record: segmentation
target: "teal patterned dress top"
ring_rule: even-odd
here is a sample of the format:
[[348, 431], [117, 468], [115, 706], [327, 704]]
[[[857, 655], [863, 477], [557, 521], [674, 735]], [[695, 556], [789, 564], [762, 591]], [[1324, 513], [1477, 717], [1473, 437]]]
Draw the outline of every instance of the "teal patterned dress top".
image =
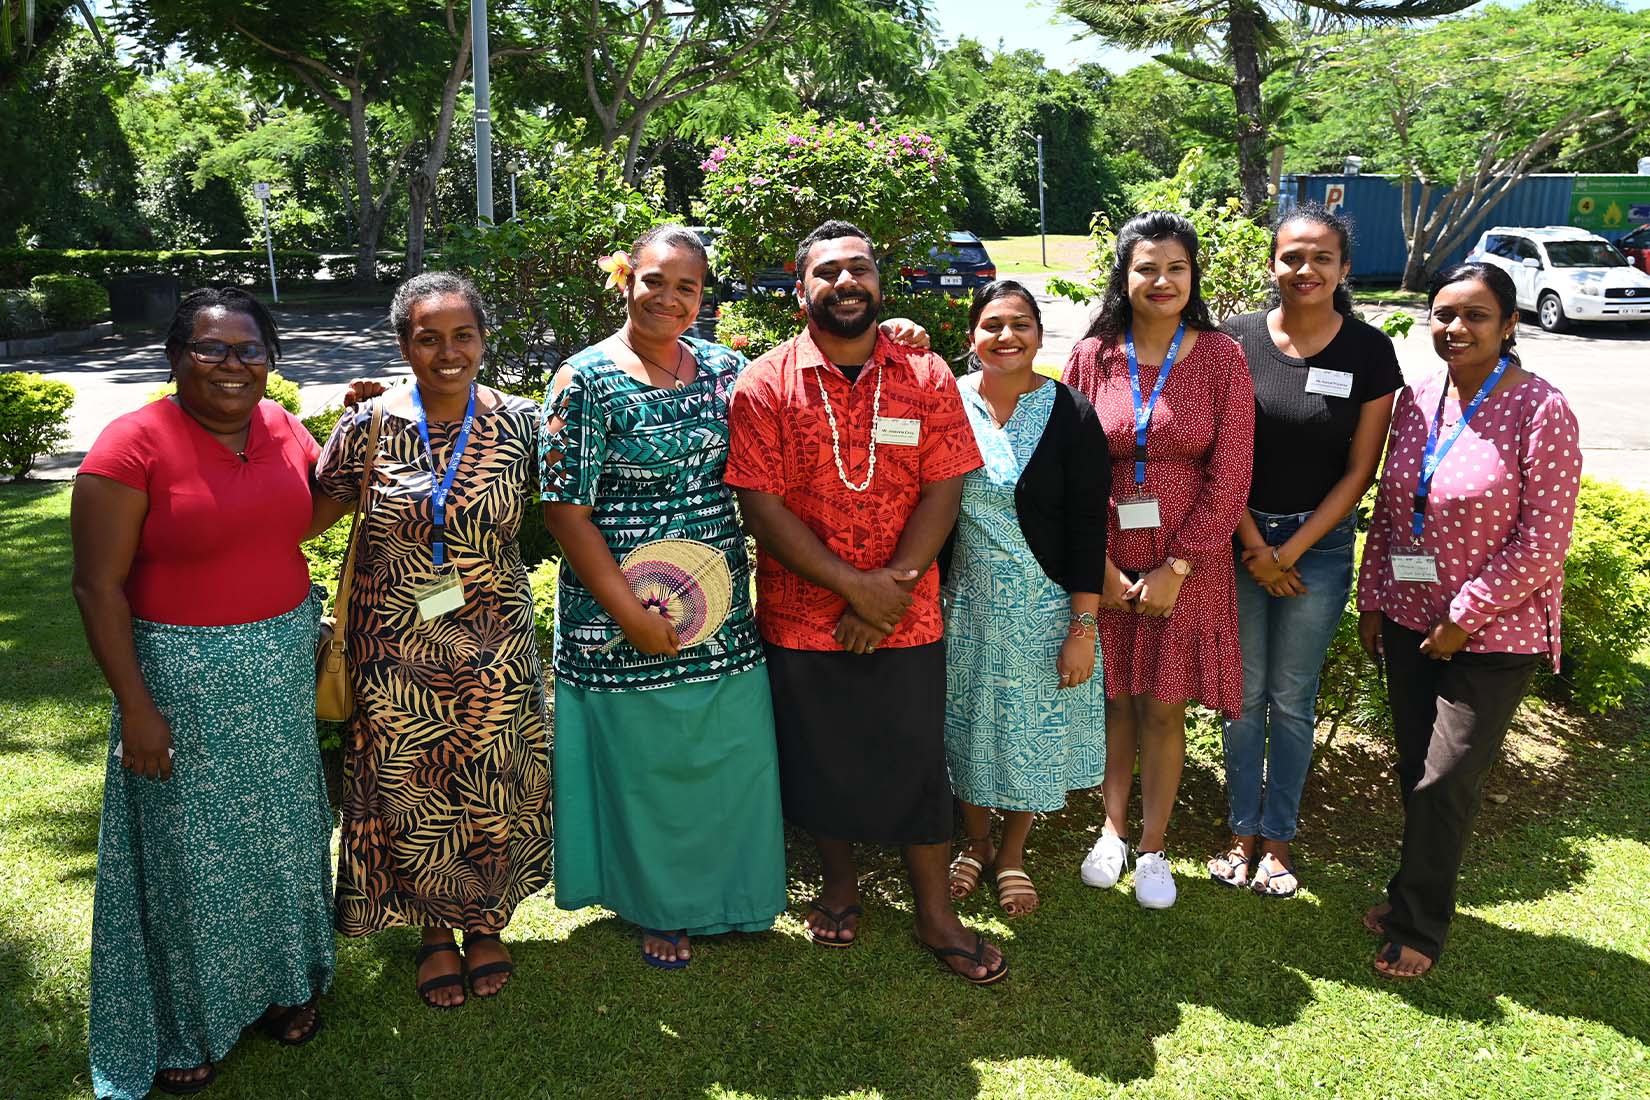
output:
[[728, 400], [746, 360], [739, 353], [714, 343], [686, 338], [698, 367], [693, 381], [678, 389], [657, 388], [630, 377], [596, 344], [568, 359], [572, 377], [562, 390], [548, 396], [541, 413], [540, 450], [542, 500], [591, 506], [591, 518], [618, 561], [640, 544], [662, 538], [686, 538], [712, 544], [725, 554], [733, 586], [733, 605], [719, 633], [673, 657], [645, 655], [623, 642], [605, 654], [598, 652], [620, 629], [563, 559], [558, 578], [553, 669], [558, 679], [592, 690], [651, 688], [714, 679], [761, 665], [762, 657], [749, 593], [751, 565], [730, 490], [723, 482], [728, 446]]
[[1049, 381], [1021, 397], [1007, 423], [999, 429], [978, 390], [980, 373], [959, 380], [959, 387], [985, 466], [965, 476], [951, 568], [943, 590], [947, 642], [946, 747], [953, 792], [968, 803], [1005, 810], [1049, 812], [1063, 808], [1068, 791], [1093, 787], [1102, 781], [1105, 761], [1103, 681], [1097, 652], [1095, 676], [1075, 688], [1060, 689], [1056, 661], [1070, 629], [1070, 594], [1045, 574], [1022, 535], [1016, 508], [1014, 487], [1046, 430], [1058, 383]]
[[93, 911], [89, 1049], [94, 1094], [99, 1098], [135, 1100], [148, 1094], [157, 1070], [220, 1061], [271, 1004], [296, 1005], [328, 990], [335, 968], [329, 855], [331, 826], [314, 726], [314, 649], [321, 602], [313, 592], [296, 609], [270, 619], [232, 626], [181, 626], [133, 619], [132, 636], [145, 685], [173, 733], [173, 776], [164, 782], [128, 773], [113, 754], [123, 734], [120, 707], [115, 705], [108, 748]]

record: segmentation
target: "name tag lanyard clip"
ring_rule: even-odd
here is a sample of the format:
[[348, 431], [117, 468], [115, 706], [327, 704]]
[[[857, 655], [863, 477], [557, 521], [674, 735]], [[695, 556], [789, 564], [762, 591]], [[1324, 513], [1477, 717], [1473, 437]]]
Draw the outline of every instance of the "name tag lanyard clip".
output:
[[1508, 357], [1503, 356], [1472, 399], [1447, 437], [1441, 438], [1446, 386], [1441, 390], [1435, 414], [1430, 424], [1417, 487], [1412, 504], [1412, 545], [1420, 546], [1425, 523], [1425, 512], [1433, 478], [1444, 458], [1466, 427], [1471, 418], [1505, 374], [1510, 362]]
[[1157, 527], [1161, 522], [1156, 499], [1146, 495], [1144, 487], [1147, 467], [1147, 440], [1153, 413], [1175, 362], [1187, 328], [1183, 321], [1178, 327], [1165, 355], [1161, 369], [1148, 399], [1142, 400], [1138, 359], [1131, 331], [1125, 333], [1125, 347], [1133, 402], [1136, 442], [1134, 460], [1134, 495], [1128, 500], [1118, 502], [1120, 528]]
[[416, 386], [412, 390], [412, 399], [417, 412], [417, 423], [424, 450], [430, 464], [432, 483], [431, 499], [432, 513], [432, 555], [434, 568], [438, 573], [446, 563], [444, 535], [445, 505], [470, 436], [476, 408], [476, 386], [472, 384], [464, 420], [444, 472], [437, 470], [431, 443], [427, 414]]

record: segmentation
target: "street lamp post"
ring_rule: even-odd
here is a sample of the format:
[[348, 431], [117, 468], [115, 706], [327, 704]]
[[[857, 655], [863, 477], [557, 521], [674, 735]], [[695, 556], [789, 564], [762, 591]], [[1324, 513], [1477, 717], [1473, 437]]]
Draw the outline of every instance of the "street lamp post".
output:
[[517, 220], [517, 177], [521, 168], [519, 161], [513, 161], [508, 165], [510, 181], [511, 220]]
[[1044, 153], [1043, 134], [1036, 134], [1038, 166], [1039, 227], [1040, 231], [1042, 266], [1047, 267], [1046, 240], [1046, 210], [1044, 192]]
[[472, 56], [476, 153], [476, 186], [478, 222], [484, 227], [494, 222], [492, 194], [492, 159], [490, 113], [489, 47], [486, 0], [471, 0]]

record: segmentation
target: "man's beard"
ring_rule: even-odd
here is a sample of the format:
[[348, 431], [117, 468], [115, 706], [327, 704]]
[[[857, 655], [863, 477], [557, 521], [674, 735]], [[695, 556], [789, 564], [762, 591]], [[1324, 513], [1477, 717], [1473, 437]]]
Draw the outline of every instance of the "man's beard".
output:
[[805, 309], [811, 321], [828, 334], [843, 339], [853, 339], [861, 336], [876, 323], [881, 307], [880, 297], [868, 292], [862, 292], [858, 296], [866, 302], [866, 308], [859, 318], [847, 321], [840, 319], [832, 313], [832, 308], [840, 303], [839, 292], [832, 290], [817, 307], [814, 300], [808, 300]]

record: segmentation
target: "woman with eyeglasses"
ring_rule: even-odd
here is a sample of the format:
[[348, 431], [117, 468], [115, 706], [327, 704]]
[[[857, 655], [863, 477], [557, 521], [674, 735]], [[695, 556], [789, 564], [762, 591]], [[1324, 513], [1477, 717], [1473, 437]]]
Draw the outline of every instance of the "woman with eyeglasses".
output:
[[178, 392], [115, 420], [99, 436], [80, 467], [72, 494], [73, 586], [90, 646], [115, 697], [99, 841], [93, 923], [89, 1050], [95, 1095], [123, 1100], [160, 1090], [180, 1095], [205, 1089], [244, 1028], [254, 1023], [283, 1045], [304, 1044], [320, 1030], [315, 998], [329, 987], [334, 968], [329, 859], [330, 824], [314, 727], [314, 650], [320, 608], [299, 546], [313, 518], [310, 473], [320, 449], [302, 423], [264, 395], [268, 372], [281, 349], [275, 323], [262, 305], [239, 289], [199, 289], [182, 299], [164, 343]]

